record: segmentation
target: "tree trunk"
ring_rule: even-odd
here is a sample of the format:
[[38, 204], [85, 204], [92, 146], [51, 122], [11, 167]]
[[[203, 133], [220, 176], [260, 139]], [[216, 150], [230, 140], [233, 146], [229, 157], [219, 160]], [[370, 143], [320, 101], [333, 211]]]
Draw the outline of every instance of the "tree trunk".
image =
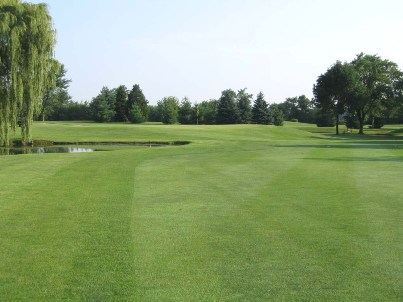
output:
[[357, 111], [357, 115], [359, 122], [359, 134], [362, 135], [364, 134], [364, 129], [363, 131], [364, 125], [365, 115], [363, 111], [361, 110], [359, 111]]
[[339, 114], [336, 114], [336, 135], [339, 135]]

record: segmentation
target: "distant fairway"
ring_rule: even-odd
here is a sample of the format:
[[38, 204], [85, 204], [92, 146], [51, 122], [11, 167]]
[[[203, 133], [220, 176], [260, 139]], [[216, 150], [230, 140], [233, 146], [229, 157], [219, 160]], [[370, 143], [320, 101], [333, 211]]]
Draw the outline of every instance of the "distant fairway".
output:
[[287, 123], [284, 127], [248, 125], [216, 126], [182, 126], [74, 123], [35, 123], [34, 139], [69, 142], [124, 141], [192, 141], [190, 145], [161, 147], [102, 146], [107, 151], [90, 153], [0, 156], [0, 301], [378, 301], [403, 301], [403, 127], [387, 127], [381, 131], [390, 132], [391, 136], [374, 135], [365, 137], [314, 133], [311, 125]]

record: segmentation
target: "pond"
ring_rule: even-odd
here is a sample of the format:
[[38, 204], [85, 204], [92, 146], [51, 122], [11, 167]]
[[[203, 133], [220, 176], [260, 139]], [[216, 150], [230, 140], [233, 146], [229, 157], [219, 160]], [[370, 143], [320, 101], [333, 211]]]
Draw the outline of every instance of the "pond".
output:
[[[146, 142], [81, 142], [80, 145], [90, 146], [94, 146], [95, 148], [82, 147], [74, 146], [78, 143], [68, 142], [53, 142], [41, 141], [37, 144], [42, 143], [42, 147], [0, 147], [0, 155], [10, 155], [33, 154], [56, 153], [84, 153], [88, 152], [103, 151], [97, 148], [103, 148], [100, 146], [124, 146], [147, 147], [179, 146], [184, 145], [191, 143], [187, 141], [161, 142], [152, 142], [154, 141]], [[46, 143], [44, 147], [44, 142]]]
[[51, 147], [42, 147], [20, 148], [0, 148], [0, 155], [11, 155], [30, 154], [34, 154], [55, 153], [78, 153], [93, 152], [98, 150], [92, 148], [72, 147], [55, 147], [49, 146]]

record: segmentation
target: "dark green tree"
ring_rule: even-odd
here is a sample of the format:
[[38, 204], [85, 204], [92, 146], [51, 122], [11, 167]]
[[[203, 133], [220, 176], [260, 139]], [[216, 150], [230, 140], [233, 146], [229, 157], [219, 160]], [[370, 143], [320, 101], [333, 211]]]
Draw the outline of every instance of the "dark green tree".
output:
[[111, 122], [115, 116], [114, 105], [114, 101], [115, 97], [114, 92], [110, 90], [106, 87], [103, 87], [99, 95], [94, 98], [90, 104], [90, 108], [92, 115], [93, 120], [97, 122]]
[[129, 119], [131, 123], [142, 123], [146, 121], [146, 119], [141, 108], [138, 103], [134, 103], [129, 113]]
[[229, 89], [223, 91], [221, 96], [219, 100], [218, 99], [217, 114], [216, 120], [217, 124], [235, 124], [239, 122], [239, 114], [238, 107], [236, 103], [236, 94], [233, 90]]
[[122, 85], [116, 89], [115, 96], [115, 116], [114, 120], [118, 122], [127, 122], [128, 120], [129, 113], [128, 106], [128, 95], [126, 86]]
[[239, 90], [237, 94], [237, 100], [239, 115], [239, 123], [243, 124], [247, 124], [251, 122], [252, 116], [252, 112], [251, 101], [253, 97], [253, 95], [246, 92], [246, 88]]
[[71, 82], [71, 79], [67, 79], [66, 76], [67, 71], [62, 63], [60, 64], [60, 68], [57, 73], [56, 78], [56, 87], [50, 87], [43, 98], [41, 111], [40, 114], [40, 118], [43, 122], [48, 119], [53, 120], [58, 120], [59, 111], [63, 110], [63, 107], [67, 105], [71, 101], [71, 97], [68, 92], [68, 88]]
[[[322, 113], [321, 118], [324, 119], [328, 113], [332, 114], [336, 123], [336, 134], [339, 135], [339, 116], [345, 113], [348, 103], [357, 87], [357, 83], [358, 78], [353, 66], [350, 64], [338, 61], [328, 69], [327, 72], [319, 76], [316, 83], [313, 88], [313, 92], [316, 106]], [[325, 122], [325, 119], [320, 123]]]
[[170, 97], [166, 97], [161, 100], [157, 103], [157, 106], [161, 116], [161, 121], [165, 124], [175, 124], [178, 122], [178, 118], [179, 102], [177, 98], [172, 96]]
[[207, 101], [202, 101], [199, 105], [198, 103], [199, 119], [199, 124], [216, 124], [218, 101], [214, 100], [209, 100]]
[[359, 123], [359, 134], [364, 134], [364, 122], [369, 115], [376, 115], [387, 108], [397, 107], [401, 96], [401, 83], [403, 80], [403, 74], [399, 69], [397, 64], [389, 60], [383, 59], [376, 55], [368, 55], [361, 53], [351, 62], [358, 76], [358, 81], [352, 94], [348, 101], [347, 106], [350, 112], [355, 112]]
[[143, 121], [147, 120], [148, 116], [148, 102], [145, 97], [139, 85], [135, 84], [130, 91], [128, 95], [128, 98], [127, 107], [130, 112], [133, 108], [134, 104], [136, 104], [136, 106], [135, 110], [137, 113], [142, 115], [142, 117], [138, 116], [138, 120], [143, 120]]
[[191, 103], [187, 97], [185, 97], [181, 102], [179, 107], [178, 114], [178, 119], [179, 123], [184, 124], [190, 124], [194, 123], [194, 111]]
[[151, 122], [161, 122], [162, 120], [160, 111], [160, 107], [157, 105], [148, 105], [147, 107], [148, 114], [148, 118], [147, 120]]
[[270, 121], [268, 105], [265, 100], [262, 92], [259, 92], [253, 106], [252, 111], [252, 122], [256, 124], [269, 124]]
[[296, 97], [291, 97], [287, 98], [284, 102], [279, 104], [279, 106], [283, 113], [286, 120], [296, 120], [300, 122], [311, 123], [315, 121], [315, 116], [314, 103], [308, 98], [304, 95]]
[[283, 113], [278, 104], [272, 104], [269, 106], [269, 110], [270, 122], [271, 123], [276, 126], [282, 126], [284, 121], [284, 118]]

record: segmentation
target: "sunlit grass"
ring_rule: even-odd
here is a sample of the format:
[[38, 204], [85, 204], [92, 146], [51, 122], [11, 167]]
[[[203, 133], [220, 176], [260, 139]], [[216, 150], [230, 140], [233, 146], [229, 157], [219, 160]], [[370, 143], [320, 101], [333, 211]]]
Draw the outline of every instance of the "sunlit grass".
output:
[[37, 123], [34, 129], [35, 138], [44, 140], [89, 142], [104, 141], [192, 141], [190, 145], [152, 148], [146, 147], [109, 147], [109, 151], [86, 154], [61, 154], [0, 156], [0, 301], [309, 301], [401, 301], [403, 279], [402, 256], [403, 236], [402, 213], [403, 191], [401, 184], [403, 159], [403, 141], [394, 135], [402, 128], [386, 126], [388, 136], [371, 135], [366, 137], [312, 133], [310, 125], [287, 124], [283, 127], [246, 125], [222, 126], [181, 126], [80, 123]]

